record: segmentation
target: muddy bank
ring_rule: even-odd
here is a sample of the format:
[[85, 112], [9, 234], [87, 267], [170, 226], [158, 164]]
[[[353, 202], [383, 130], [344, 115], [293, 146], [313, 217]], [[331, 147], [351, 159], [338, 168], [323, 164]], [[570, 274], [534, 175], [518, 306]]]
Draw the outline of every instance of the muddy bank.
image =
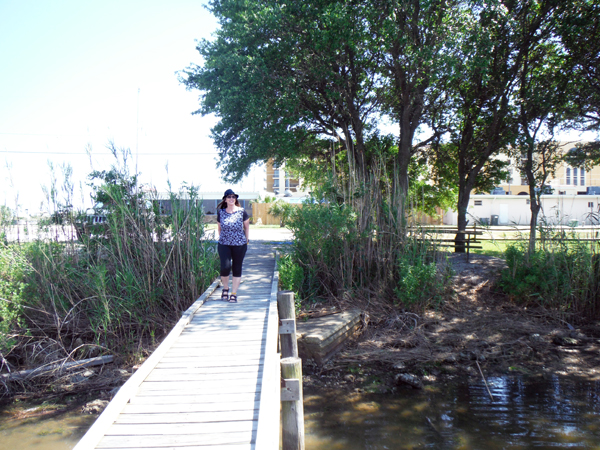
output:
[[452, 280], [452, 291], [443, 305], [422, 315], [396, 312], [385, 317], [367, 318], [362, 335], [322, 367], [309, 360], [304, 362], [305, 383], [360, 390], [384, 391], [402, 386], [415, 386], [441, 381], [445, 378], [464, 377], [482, 378], [510, 373], [534, 376], [571, 375], [592, 380], [600, 380], [600, 323], [572, 324], [568, 317], [539, 307], [525, 307], [514, 304], [507, 296], [497, 291], [494, 284], [504, 263], [501, 259], [473, 254], [468, 264], [464, 255], [451, 257], [455, 275]]

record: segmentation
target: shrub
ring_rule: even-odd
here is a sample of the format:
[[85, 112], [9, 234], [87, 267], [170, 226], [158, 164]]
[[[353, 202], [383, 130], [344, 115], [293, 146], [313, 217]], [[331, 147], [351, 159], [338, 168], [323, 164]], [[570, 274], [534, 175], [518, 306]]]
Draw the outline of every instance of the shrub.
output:
[[596, 318], [600, 316], [600, 254], [595, 252], [596, 248], [588, 245], [582, 241], [567, 242], [563, 240], [554, 242], [546, 240], [543, 244], [543, 248], [531, 253], [527, 251], [526, 243], [509, 246], [505, 253], [507, 268], [502, 273], [498, 284], [502, 291], [509, 295], [518, 303], [539, 305], [567, 313], [574, 313], [584, 318]]
[[431, 251], [427, 249], [427, 244], [416, 241], [407, 241], [402, 251], [397, 257], [397, 286], [394, 290], [397, 300], [395, 304], [411, 310], [415, 309], [422, 310], [427, 307], [441, 302], [447, 279], [449, 274], [441, 272], [433, 260]]

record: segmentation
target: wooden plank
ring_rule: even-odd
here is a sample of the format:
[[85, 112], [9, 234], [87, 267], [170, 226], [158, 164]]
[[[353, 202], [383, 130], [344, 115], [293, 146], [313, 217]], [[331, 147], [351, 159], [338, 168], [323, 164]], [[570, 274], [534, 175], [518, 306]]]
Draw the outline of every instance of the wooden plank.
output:
[[223, 342], [219, 338], [223, 338], [227, 337], [227, 334], [223, 336], [213, 335], [215, 336], [208, 336], [205, 341], [196, 342], [188, 339], [175, 342], [171, 348], [179, 351], [207, 349], [218, 349], [229, 350], [238, 348], [247, 350], [260, 349], [263, 345], [263, 340], [257, 337], [251, 338], [249, 335], [248, 340], [227, 340]]
[[123, 410], [123, 414], [135, 414], [142, 413], [146, 414], [163, 413], [174, 413], [181, 414], [185, 413], [208, 412], [247, 411], [258, 410], [259, 406], [258, 398], [253, 402], [240, 402], [218, 403], [192, 404], [165, 404], [161, 403], [153, 404], [145, 403], [137, 404], [135, 403], [126, 405]]
[[149, 424], [158, 423], [197, 423], [202, 422], [206, 423], [213, 422], [230, 421], [253, 420], [258, 420], [258, 410], [245, 410], [243, 411], [217, 411], [189, 413], [172, 413], [142, 414], [130, 414], [122, 413], [115, 423], [127, 423], [131, 424], [136, 423]]
[[243, 409], [250, 409], [249, 405], [259, 400], [260, 396], [258, 393], [235, 393], [233, 394], [202, 394], [194, 395], [172, 396], [153, 396], [151, 397], [137, 396], [131, 399], [130, 404], [158, 405], [173, 404], [180, 405], [202, 403], [218, 403], [222, 405], [240, 403], [245, 404]]
[[174, 423], [137, 424], [123, 423], [114, 424], [107, 432], [105, 436], [143, 436], [176, 434], [181, 436], [186, 435], [213, 434], [222, 433], [227, 434], [233, 432], [247, 432], [255, 429], [257, 422], [252, 420], [244, 421], [218, 422], [211, 422], [205, 423], [201, 422], [195, 423], [192, 427], [190, 424]]
[[[223, 434], [219, 433], [215, 434], [208, 434], [186, 435], [181, 436], [176, 434], [172, 435], [130, 436], [107, 436], [102, 439], [97, 447], [101, 449], [106, 448], [137, 448], [146, 449], [151, 446], [160, 448], [163, 447], [181, 447], [189, 445], [196, 445], [200, 443], [204, 445], [218, 445], [229, 444], [252, 443], [254, 431], [246, 431], [244, 432], [239, 432]], [[212, 446], [210, 450], [214, 450]]]
[[155, 372], [167, 378], [170, 376], [190, 374], [206, 374], [210, 375], [215, 374], [248, 374], [259, 374], [262, 370], [262, 365], [246, 365], [244, 366], [231, 367], [229, 366], [205, 367], [187, 367], [165, 368], [155, 368], [154, 372]]
[[205, 381], [200, 383], [195, 381], [153, 381], [155, 382], [148, 381], [143, 383], [140, 387], [138, 392], [153, 391], [166, 391], [168, 395], [172, 395], [169, 392], [170, 390], [187, 389], [191, 391], [200, 388], [217, 389], [223, 386], [254, 386], [256, 389], [256, 381], [247, 379], [246, 380], [242, 379], [236, 380], [233, 384], [230, 380], [212, 379], [213, 380]]
[[255, 382], [239, 382], [234, 383], [224, 383], [207, 386], [202, 383], [196, 383], [196, 385], [184, 388], [176, 386], [184, 383], [161, 383], [167, 385], [162, 390], [154, 389], [142, 389], [137, 393], [137, 397], [152, 396], [156, 397], [163, 396], [178, 396], [195, 395], [199, 396], [209, 394], [247, 394], [260, 392], [261, 386]]
[[195, 358], [183, 357], [166, 361], [164, 359], [157, 365], [157, 369], [170, 368], [188, 368], [192, 367], [199, 368], [206, 368], [229, 367], [234, 368], [248, 366], [252, 366], [263, 365], [260, 356], [263, 353], [257, 353], [256, 357], [252, 358], [246, 358], [242, 359], [235, 357], [235, 359], [229, 359], [217, 361], [212, 360], [212, 358]]
[[238, 356], [262, 354], [262, 347], [229, 347], [220, 349], [213, 347], [187, 348], [174, 348], [169, 351], [169, 356], [227, 356], [240, 355]]
[[196, 331], [200, 331], [207, 332], [212, 331], [235, 330], [249, 330], [247, 331], [256, 330], [264, 330], [266, 323], [265, 325], [264, 321], [259, 322], [235, 323], [232, 320], [227, 322], [220, 323], [218, 324], [212, 323], [209, 325], [205, 323], [195, 323], [188, 326], [183, 334], [185, 335], [190, 334]]
[[258, 373], [257, 372], [227, 373], [217, 374], [219, 375], [211, 374], [187, 373], [176, 375], [169, 373], [162, 373], [158, 371], [153, 371], [147, 378], [148, 381], [169, 381], [167, 380], [176, 381], [209, 381], [216, 376], [224, 380], [251, 379], [259, 379], [262, 375], [262, 371]]
[[246, 361], [252, 361], [259, 360], [264, 356], [264, 352], [262, 351], [251, 354], [239, 355], [232, 356], [228, 355], [211, 356], [210, 358], [201, 355], [197, 356], [189, 355], [166, 355], [161, 361], [161, 363], [171, 364], [175, 364], [184, 359], [208, 366], [221, 365], [225, 364], [234, 365], [237, 363], [244, 365]]
[[[242, 444], [232, 444], [212, 445], [209, 447], [201, 445], [186, 445], [184, 450], [255, 450], [255, 447], [253, 443], [246, 443]], [[175, 447], [173, 446], [159, 447], [155, 447], [144, 447], [144, 450], [175, 450], [181, 448], [180, 446]], [[122, 450], [124, 447], [104, 447], [103, 450]]]
[[249, 335], [245, 334], [245, 338], [241, 339], [244, 335], [241, 333], [227, 332], [219, 334], [216, 333], [208, 334], [202, 337], [192, 336], [187, 335], [177, 340], [173, 345], [173, 347], [186, 347], [202, 345], [211, 345], [220, 343], [224, 346], [233, 345], [243, 345], [256, 342], [262, 342], [266, 337], [266, 329], [265, 331]]

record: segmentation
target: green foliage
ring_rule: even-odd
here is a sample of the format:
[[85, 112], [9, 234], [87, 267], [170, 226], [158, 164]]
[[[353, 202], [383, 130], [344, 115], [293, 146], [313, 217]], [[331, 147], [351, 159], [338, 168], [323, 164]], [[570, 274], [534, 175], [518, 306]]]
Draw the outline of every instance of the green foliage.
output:
[[534, 252], [529, 252], [526, 241], [507, 247], [505, 254], [507, 269], [503, 270], [498, 286], [516, 301], [523, 304], [538, 305], [572, 314], [577, 314], [579, 318], [600, 318], [600, 249], [582, 241], [567, 242], [562, 239], [558, 241], [544, 241], [541, 248]]
[[297, 208], [297, 205], [293, 205], [289, 203], [284, 200], [279, 200], [272, 204], [271, 208], [269, 210], [269, 214], [270, 214], [281, 219], [281, 227], [286, 226], [292, 216]]
[[0, 353], [5, 355], [11, 352], [17, 343], [16, 334], [23, 324], [23, 307], [27, 286], [26, 280], [27, 276], [32, 270], [18, 246], [10, 246], [0, 243]]
[[304, 269], [293, 259], [292, 255], [283, 252], [278, 259], [279, 282], [282, 290], [294, 291], [296, 301], [297, 303], [301, 300], [300, 295], [304, 282]]
[[293, 259], [304, 271], [304, 281], [298, 290], [299, 296], [304, 299], [310, 299], [331, 294], [336, 295], [345, 289], [350, 288], [356, 283], [354, 270], [355, 262], [352, 258], [348, 258], [359, 245], [361, 240], [366, 237], [358, 231], [356, 214], [349, 206], [334, 204], [306, 203], [300, 208], [296, 208], [287, 225], [295, 237], [293, 245]]
[[427, 243], [421, 243], [417, 241], [407, 241], [397, 259], [397, 286], [394, 290], [397, 298], [395, 304], [411, 310], [417, 309], [422, 310], [429, 306], [440, 304], [446, 285], [447, 274], [440, 273], [437, 264], [432, 259]]

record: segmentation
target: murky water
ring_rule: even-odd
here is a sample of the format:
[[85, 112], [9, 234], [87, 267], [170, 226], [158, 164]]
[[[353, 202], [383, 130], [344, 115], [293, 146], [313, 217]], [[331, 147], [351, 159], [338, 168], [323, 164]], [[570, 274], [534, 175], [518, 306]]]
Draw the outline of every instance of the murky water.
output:
[[490, 378], [488, 382], [493, 400], [482, 382], [441, 385], [420, 391], [403, 389], [394, 394], [362, 394], [343, 396], [329, 392], [309, 391], [305, 393], [305, 414], [306, 448], [311, 450], [418, 449], [422, 448], [443, 449], [524, 449], [537, 448], [600, 449], [600, 383], [560, 379]]
[[76, 413], [68, 413], [60, 416], [51, 418], [43, 417], [37, 417], [19, 420], [11, 419], [4, 414], [0, 414], [0, 450], [69, 450], [73, 448], [93, 423], [97, 416], [83, 415]]
[[[519, 449], [600, 449], [600, 382], [569, 380], [557, 377], [549, 380], [520, 378], [488, 378], [492, 400], [483, 382], [440, 383], [422, 390], [401, 389], [393, 394], [344, 394], [339, 391], [305, 389], [306, 450], [436, 449], [484, 450]], [[95, 416], [84, 416], [74, 413], [54, 418], [34, 418], [16, 421], [0, 414], [0, 450], [71, 450], [95, 420]]]

